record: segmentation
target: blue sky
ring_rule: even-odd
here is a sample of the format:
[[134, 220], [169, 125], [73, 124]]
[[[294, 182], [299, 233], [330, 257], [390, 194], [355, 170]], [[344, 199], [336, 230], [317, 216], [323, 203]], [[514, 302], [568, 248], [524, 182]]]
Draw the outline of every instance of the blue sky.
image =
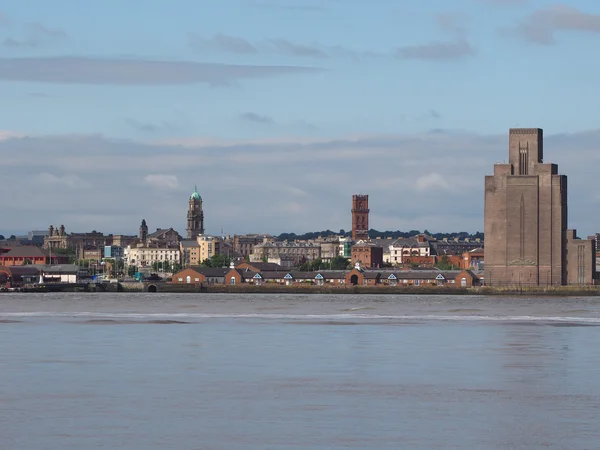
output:
[[[448, 227], [473, 231], [483, 229], [483, 177], [505, 154], [508, 127], [543, 127], [548, 138], [545, 158], [558, 162], [570, 178], [570, 195], [585, 193], [584, 172], [569, 173], [566, 151], [594, 156], [598, 112], [597, 81], [600, 77], [600, 59], [594, 56], [600, 43], [600, 3], [583, 0], [560, 3], [537, 0], [472, 0], [412, 2], [385, 0], [221, 0], [217, 1], [165, 0], [83, 2], [72, 0], [8, 2], [0, 7], [0, 133], [5, 179], [27, 169], [30, 189], [62, 188], [73, 211], [42, 210], [27, 212], [10, 203], [11, 216], [0, 221], [0, 232], [45, 227], [50, 219], [80, 230], [94, 223], [109, 232], [134, 232], [142, 216], [182, 230], [186, 196], [196, 182], [205, 199], [210, 232], [295, 231], [348, 228], [349, 197], [356, 190], [369, 191], [374, 206], [372, 225], [376, 228], [416, 227], [449, 232]], [[115, 188], [122, 192], [160, 196], [164, 204], [153, 211], [128, 205], [126, 197], [97, 193]], [[254, 190], [274, 213], [265, 216], [247, 202], [229, 200], [238, 191]], [[572, 204], [570, 218], [582, 222], [586, 233], [598, 231], [583, 205]], [[94, 214], [78, 203], [85, 188], [94, 194], [105, 214]], [[428, 214], [401, 203], [405, 195], [436, 205]], [[265, 181], [291, 189], [292, 200], [258, 185]], [[462, 146], [469, 145], [493, 142], [485, 154]], [[6, 164], [18, 147], [21, 158], [14, 167]], [[181, 166], [163, 163], [169, 153], [181, 160]], [[428, 182], [438, 190], [409, 191]], [[470, 206], [446, 211], [441, 203]], [[332, 184], [310, 181], [316, 172]], [[128, 157], [145, 163], [122, 167]], [[69, 153], [68, 164], [56, 165], [50, 159], [61, 160]], [[297, 160], [298, 152], [316, 160]], [[77, 137], [80, 149], [68, 150]], [[183, 161], [192, 154], [196, 167]], [[365, 182], [365, 173], [378, 182]], [[438, 146], [448, 148], [438, 156]]]

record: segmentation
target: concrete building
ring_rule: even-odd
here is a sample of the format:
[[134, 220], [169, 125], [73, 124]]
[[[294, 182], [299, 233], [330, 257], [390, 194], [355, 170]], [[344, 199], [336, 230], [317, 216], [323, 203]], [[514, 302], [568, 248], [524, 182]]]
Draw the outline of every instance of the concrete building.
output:
[[187, 239], [190, 240], [196, 239], [200, 235], [204, 234], [204, 216], [202, 203], [202, 199], [199, 194], [195, 186], [194, 192], [189, 197], [187, 217]]
[[199, 235], [197, 239], [199, 249], [198, 252], [198, 261], [200, 264], [207, 259], [209, 259], [218, 254], [221, 254], [221, 249], [222, 239], [219, 237], [203, 235]]
[[352, 200], [352, 207], [351, 211], [352, 217], [352, 240], [357, 241], [361, 240], [368, 241], [369, 239], [369, 218], [368, 195], [353, 195]]
[[[564, 285], [580, 277], [569, 276], [567, 257], [568, 238], [567, 233], [567, 176], [558, 174], [558, 165], [543, 162], [543, 130], [537, 128], [509, 129], [509, 163], [494, 165], [494, 175], [485, 177], [485, 217], [484, 275], [486, 286], [541, 286]], [[585, 267], [592, 267], [590, 260]]]
[[249, 234], [245, 235], [233, 235], [233, 250], [240, 253], [244, 257], [249, 256], [253, 251], [254, 246], [260, 244], [264, 242], [272, 242], [276, 239], [269, 235], [255, 234]]
[[250, 262], [273, 261], [279, 261], [283, 260], [297, 265], [307, 261], [313, 261], [321, 257], [321, 247], [319, 244], [303, 242], [290, 242], [284, 241], [270, 242], [266, 241], [261, 244], [255, 245], [252, 253], [249, 258]]
[[567, 284], [572, 285], [590, 285], [595, 283], [596, 275], [596, 239], [581, 239], [577, 238], [576, 230], [567, 230]]

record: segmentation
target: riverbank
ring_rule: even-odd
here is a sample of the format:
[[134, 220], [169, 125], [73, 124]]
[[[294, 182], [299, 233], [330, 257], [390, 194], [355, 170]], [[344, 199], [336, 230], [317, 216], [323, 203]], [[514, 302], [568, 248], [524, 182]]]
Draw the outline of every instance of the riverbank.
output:
[[454, 296], [471, 295], [513, 296], [517, 295], [536, 296], [562, 296], [566, 297], [587, 296], [600, 296], [600, 286], [583, 287], [577, 286], [563, 286], [543, 288], [531, 287], [526, 288], [492, 287], [476, 287], [464, 288], [437, 286], [337, 286], [300, 285], [290, 286], [272, 284], [256, 285], [252, 284], [230, 285], [210, 285], [206, 286], [163, 283], [141, 283], [123, 283], [119, 285], [119, 291], [128, 292], [195, 293], [248, 294], [342, 294], [410, 295], [450, 295]]

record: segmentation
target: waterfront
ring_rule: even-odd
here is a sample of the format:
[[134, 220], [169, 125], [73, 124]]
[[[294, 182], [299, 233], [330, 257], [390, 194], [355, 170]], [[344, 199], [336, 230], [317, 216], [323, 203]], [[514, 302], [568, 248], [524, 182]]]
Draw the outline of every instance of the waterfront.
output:
[[78, 449], [82, 448], [271, 449], [480, 449], [594, 449], [600, 436], [596, 426], [600, 419], [600, 379], [599, 375], [600, 303], [596, 298], [437, 296], [306, 295], [108, 294], [21, 294], [0, 296], [0, 387], [0, 448]]

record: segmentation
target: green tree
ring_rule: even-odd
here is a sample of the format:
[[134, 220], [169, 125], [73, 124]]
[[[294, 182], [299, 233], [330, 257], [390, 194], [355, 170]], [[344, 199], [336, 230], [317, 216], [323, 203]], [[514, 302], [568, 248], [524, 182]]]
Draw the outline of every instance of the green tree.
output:
[[23, 261], [23, 265], [32, 265], [32, 261], [28, 258], [27, 258]]
[[130, 265], [129, 267], [128, 265], [127, 272], [128, 276], [133, 277], [137, 271], [137, 266]]
[[450, 270], [457, 269], [457, 268], [450, 260], [447, 255], [443, 255], [440, 259], [434, 266], [439, 269], [442, 270]]
[[230, 263], [230, 259], [227, 255], [221, 254], [217, 254], [205, 260], [200, 264], [206, 267], [210, 267], [219, 268], [228, 267]]
[[350, 263], [350, 261], [342, 256], [337, 256], [331, 260], [330, 264], [330, 268], [333, 270], [343, 270], [347, 268]]

